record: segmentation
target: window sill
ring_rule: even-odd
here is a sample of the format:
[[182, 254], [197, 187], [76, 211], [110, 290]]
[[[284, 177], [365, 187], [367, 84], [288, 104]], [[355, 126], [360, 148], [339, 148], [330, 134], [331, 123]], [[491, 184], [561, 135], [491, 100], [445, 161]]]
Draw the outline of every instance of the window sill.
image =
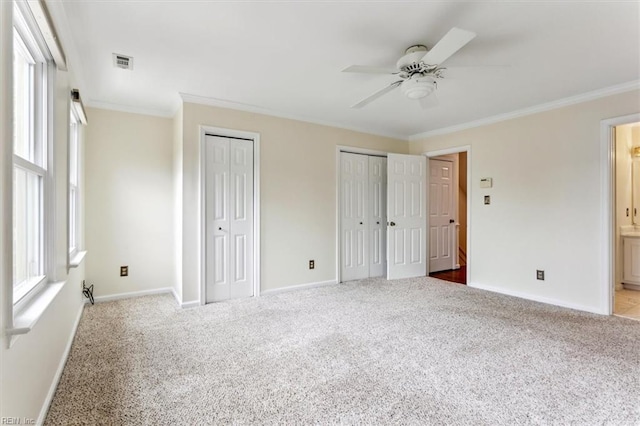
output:
[[53, 301], [63, 287], [66, 282], [57, 282], [55, 283], [46, 284], [44, 289], [31, 300], [18, 312], [14, 315], [13, 328], [6, 329], [6, 334], [11, 337], [9, 344], [10, 347], [17, 335], [25, 334], [32, 330], [35, 325]]
[[75, 254], [75, 256], [70, 260], [69, 267], [72, 268], [77, 268], [83, 261], [87, 252], [88, 251], [80, 251]]

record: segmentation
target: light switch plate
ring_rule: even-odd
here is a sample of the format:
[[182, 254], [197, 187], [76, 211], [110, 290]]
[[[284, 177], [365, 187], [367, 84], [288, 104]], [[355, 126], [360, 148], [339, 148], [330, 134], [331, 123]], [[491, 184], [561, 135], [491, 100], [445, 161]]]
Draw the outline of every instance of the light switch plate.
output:
[[490, 197], [489, 195], [485, 195], [484, 198], [484, 204], [486, 205], [490, 205], [491, 199], [490, 201]]
[[481, 178], [480, 181], [480, 188], [491, 188], [492, 186], [492, 178]]

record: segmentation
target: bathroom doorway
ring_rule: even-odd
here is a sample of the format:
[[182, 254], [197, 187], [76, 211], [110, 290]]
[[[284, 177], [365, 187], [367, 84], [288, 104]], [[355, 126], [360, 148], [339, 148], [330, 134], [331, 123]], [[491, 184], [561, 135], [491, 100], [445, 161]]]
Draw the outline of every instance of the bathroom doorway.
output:
[[614, 179], [613, 186], [614, 191], [613, 204], [613, 257], [612, 261], [613, 277], [613, 314], [619, 316], [640, 320], [640, 122], [632, 122], [614, 126], [612, 134]]

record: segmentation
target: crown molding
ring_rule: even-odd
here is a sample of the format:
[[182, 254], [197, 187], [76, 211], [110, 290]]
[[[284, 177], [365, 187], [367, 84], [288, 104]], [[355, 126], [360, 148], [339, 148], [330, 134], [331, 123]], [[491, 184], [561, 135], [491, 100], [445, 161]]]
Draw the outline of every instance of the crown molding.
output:
[[179, 94], [184, 102], [223, 108], [236, 110], [264, 115], [304, 122], [330, 127], [343, 129], [361, 133], [401, 140], [402, 141], [407, 141], [407, 135], [379, 132], [374, 132], [368, 129], [315, 119], [299, 115], [280, 112], [258, 106], [209, 97], [194, 95], [180, 92]]
[[144, 115], [154, 116], [166, 118], [173, 118], [175, 115], [175, 111], [171, 111], [139, 107], [127, 105], [117, 104], [106, 102], [94, 100], [90, 100], [86, 103], [88, 107], [122, 112], [139, 114]]
[[409, 142], [421, 140], [432, 136], [448, 134], [464, 130], [483, 126], [538, 113], [556, 109], [597, 99], [613, 95], [640, 89], [640, 80], [633, 81], [585, 93], [522, 109], [481, 119], [468, 122], [412, 135], [408, 137]]

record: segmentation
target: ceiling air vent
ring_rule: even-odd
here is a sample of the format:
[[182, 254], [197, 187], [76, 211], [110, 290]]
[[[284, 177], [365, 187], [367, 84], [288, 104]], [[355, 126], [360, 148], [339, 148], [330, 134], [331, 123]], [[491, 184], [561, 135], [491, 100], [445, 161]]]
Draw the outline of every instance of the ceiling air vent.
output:
[[113, 58], [114, 66], [118, 68], [130, 70], [134, 69], [133, 68], [133, 57], [123, 55], [114, 53]]

